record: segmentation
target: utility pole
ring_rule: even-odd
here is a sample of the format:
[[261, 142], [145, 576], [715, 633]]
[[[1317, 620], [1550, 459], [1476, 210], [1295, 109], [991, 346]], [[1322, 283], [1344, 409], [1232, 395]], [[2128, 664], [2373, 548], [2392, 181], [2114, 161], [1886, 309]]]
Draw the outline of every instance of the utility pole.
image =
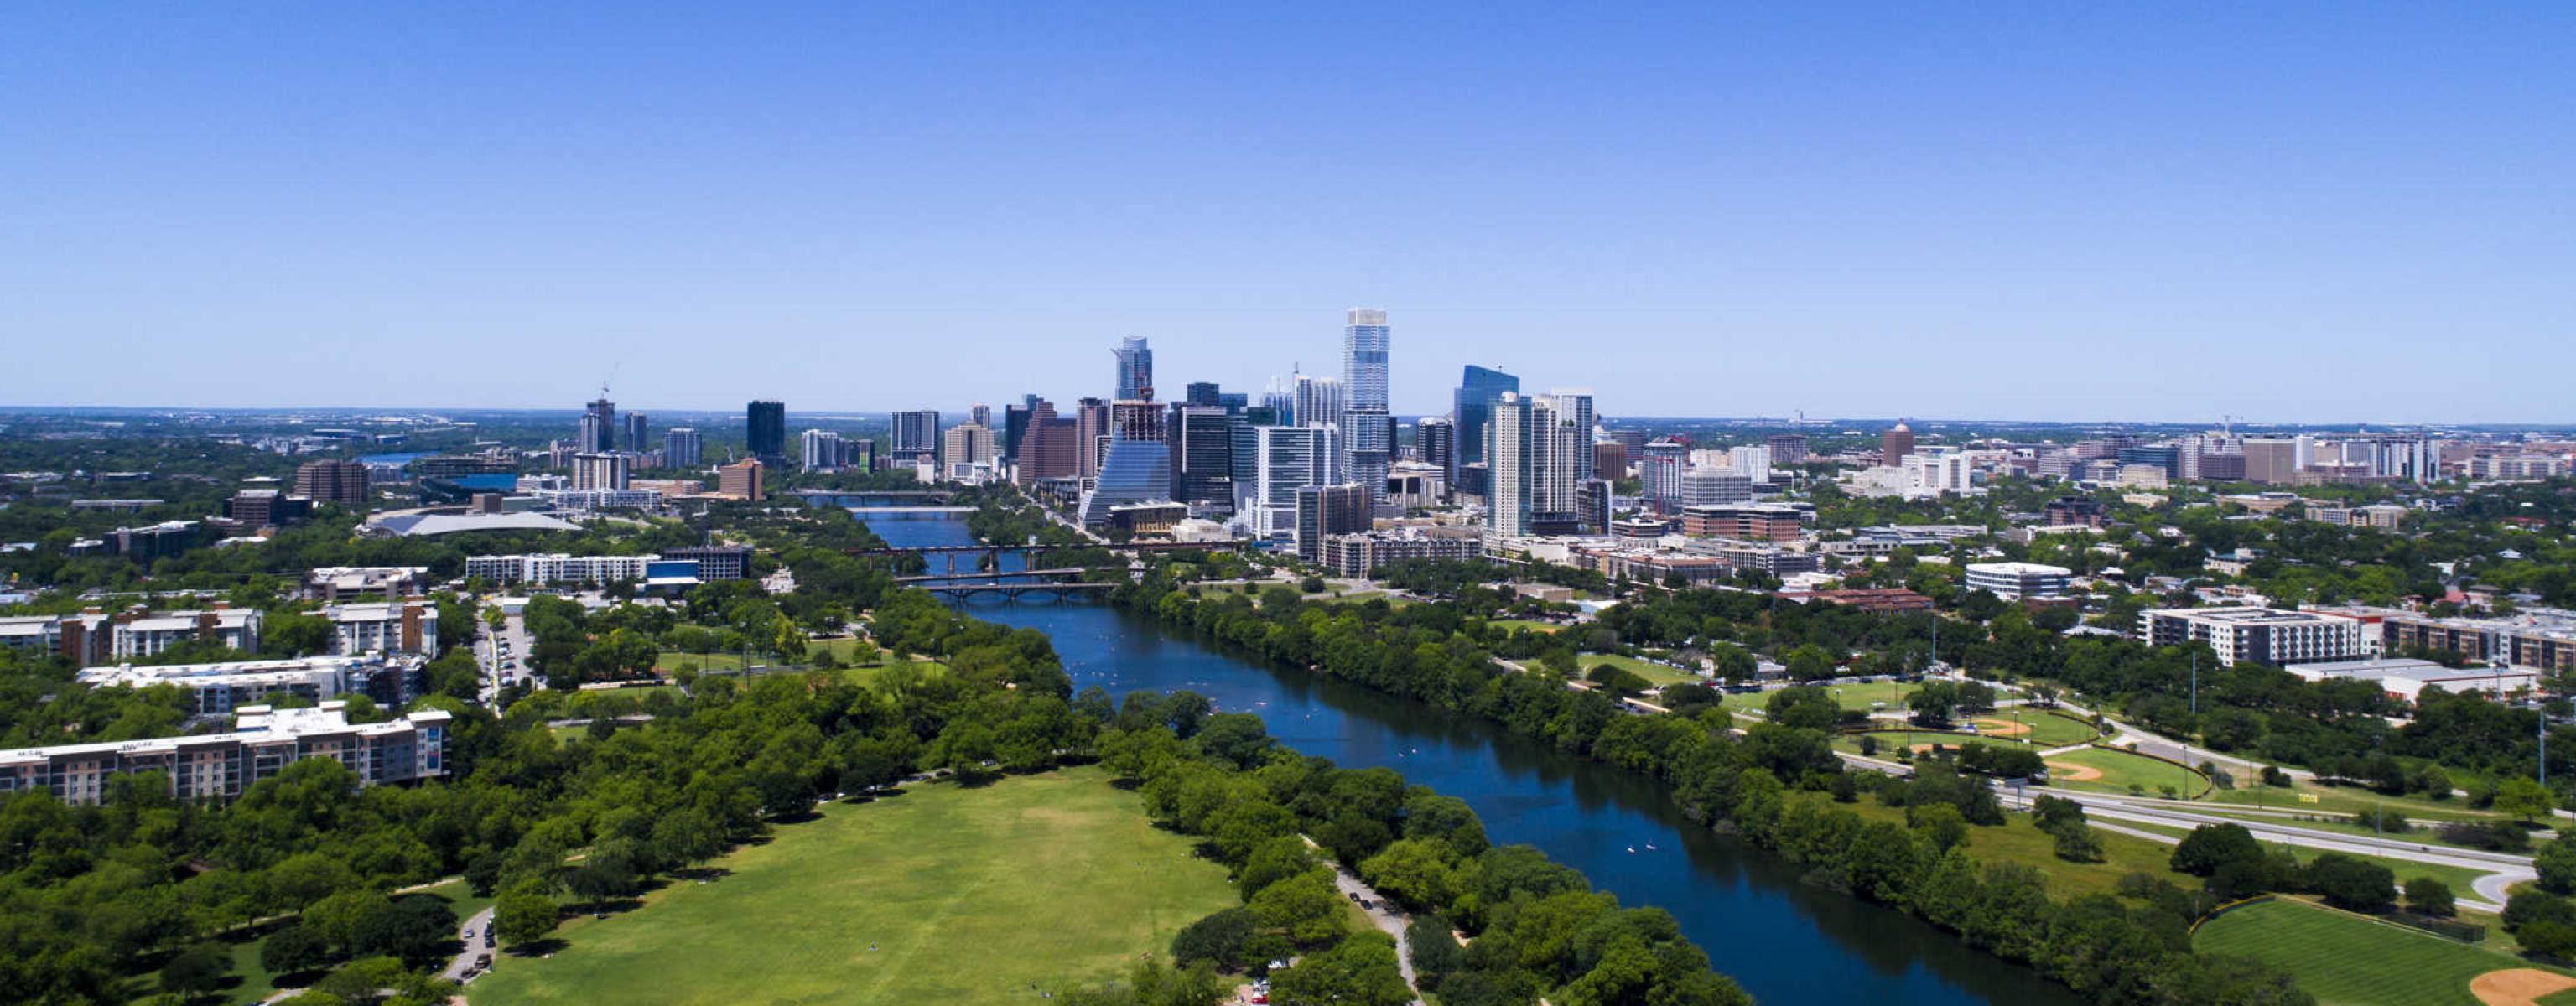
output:
[[2191, 651], [2192, 658], [2191, 662], [2190, 695], [2190, 711], [2196, 718], [2197, 710], [2197, 648]]

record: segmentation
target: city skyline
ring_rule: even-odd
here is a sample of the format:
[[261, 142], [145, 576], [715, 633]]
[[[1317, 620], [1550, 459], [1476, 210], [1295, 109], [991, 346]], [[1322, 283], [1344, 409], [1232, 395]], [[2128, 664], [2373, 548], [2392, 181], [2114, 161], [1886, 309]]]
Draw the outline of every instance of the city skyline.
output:
[[[1843, 10], [1643, 11], [1609, 22], [1562, 10], [1496, 18], [1425, 7], [1311, 19], [1233, 10], [1022, 12], [803, 9], [718, 18], [668, 12], [622, 19], [604, 42], [592, 17], [560, 12], [138, 12], [68, 7], [17, 11], [0, 49], [0, 116], [22, 126], [0, 168], [0, 202], [17, 238], [0, 249], [0, 300], [22, 368], [49, 378], [9, 395], [15, 405], [529, 407], [563, 402], [567, 380], [611, 383], [644, 407], [715, 408], [761, 395], [831, 410], [947, 409], [1100, 371], [1101, 346], [1149, 337], [1168, 376], [1250, 389], [1294, 363], [1330, 373], [1338, 309], [1383, 305], [1406, 329], [1390, 375], [1396, 414], [1429, 414], [1466, 362], [1598, 389], [1614, 415], [1876, 414], [2043, 420], [2545, 422], [2568, 418], [2546, 383], [2496, 380], [2499, 366], [2550, 373], [2576, 363], [2565, 226], [2576, 139], [2548, 90], [2576, 22], [2567, 12], [2214, 11], [2189, 19], [2093, 10], [1931, 18]], [[1395, 78], [1377, 70], [1388, 51], [1422, 54]], [[198, 366], [99, 368], [96, 360], [179, 360]], [[376, 380], [399, 353], [405, 380]]]

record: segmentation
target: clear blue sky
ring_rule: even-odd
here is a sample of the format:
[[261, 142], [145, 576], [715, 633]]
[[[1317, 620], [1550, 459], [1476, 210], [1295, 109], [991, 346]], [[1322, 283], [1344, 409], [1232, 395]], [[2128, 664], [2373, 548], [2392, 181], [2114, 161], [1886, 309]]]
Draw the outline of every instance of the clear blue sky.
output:
[[813, 410], [874, 410], [1108, 393], [1116, 338], [1149, 336], [1165, 388], [1202, 378], [1249, 390], [1293, 363], [1337, 373], [1341, 310], [1363, 304], [1392, 312], [1396, 410], [1441, 411], [1463, 362], [1503, 366], [1531, 387], [1592, 386], [1604, 414], [1849, 416], [2395, 422], [2576, 420], [2576, 6], [2358, 5], [1741, 5], [983, 5], [538, 9], [533, 4], [24, 4], [0, 11], [0, 323], [11, 404], [567, 406], [609, 378], [628, 407], [730, 407], [757, 395]]

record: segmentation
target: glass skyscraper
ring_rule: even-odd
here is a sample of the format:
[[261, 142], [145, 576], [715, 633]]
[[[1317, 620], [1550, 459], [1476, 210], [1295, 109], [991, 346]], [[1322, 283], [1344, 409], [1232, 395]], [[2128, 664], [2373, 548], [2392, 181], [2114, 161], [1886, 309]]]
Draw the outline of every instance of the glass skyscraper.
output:
[[1389, 412], [1388, 359], [1391, 337], [1384, 310], [1355, 308], [1348, 311], [1344, 339], [1344, 398], [1343, 438], [1348, 457], [1345, 466], [1351, 480], [1362, 487], [1372, 503], [1383, 499], [1395, 437]]
[[[1501, 371], [1468, 364], [1464, 369], [1461, 384], [1455, 393], [1453, 418], [1456, 424], [1456, 466], [1487, 462], [1488, 433], [1493, 405], [1503, 393], [1518, 393], [1521, 384], [1516, 376]], [[1454, 485], [1456, 472], [1454, 464], [1451, 473]]]

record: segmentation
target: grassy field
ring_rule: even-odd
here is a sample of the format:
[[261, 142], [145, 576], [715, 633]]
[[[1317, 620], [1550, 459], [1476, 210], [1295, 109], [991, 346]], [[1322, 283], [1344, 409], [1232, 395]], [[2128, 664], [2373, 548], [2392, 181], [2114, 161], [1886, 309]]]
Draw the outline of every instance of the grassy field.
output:
[[2222, 767], [2238, 776], [2239, 787], [2211, 795], [2216, 802], [2267, 806], [2339, 814], [2367, 813], [2381, 804], [2417, 820], [2499, 820], [2502, 816], [2476, 810], [2460, 797], [2438, 801], [2416, 796], [2383, 796], [2359, 787], [2330, 787], [2300, 781], [2287, 788], [2249, 785], [2250, 779], [2240, 766], [2221, 762]]
[[1843, 709], [1869, 711], [1878, 703], [1882, 703], [1887, 711], [1903, 711], [1905, 697], [1913, 692], [1916, 686], [1912, 683], [1899, 681], [1826, 685]]
[[1708, 679], [1671, 667], [1636, 658], [1613, 654], [1584, 653], [1577, 656], [1577, 664], [1586, 674], [1597, 665], [1608, 664], [1633, 673], [1657, 686], [1678, 683], [1704, 682]]
[[2018, 710], [2007, 709], [1974, 717], [1983, 729], [1999, 723], [2007, 728], [2016, 725], [2024, 729], [2017, 733], [1996, 732], [2003, 738], [2033, 743], [2043, 747], [2055, 747], [2092, 741], [2099, 735], [2090, 725], [2070, 718], [2028, 709]]
[[2331, 1006], [2480, 1006], [2469, 990], [2470, 979], [2489, 971], [2533, 966], [2522, 960], [2391, 925], [2287, 899], [2235, 909], [2203, 924], [2194, 936], [2195, 950], [2255, 957], [2293, 971], [2302, 987]]
[[2160, 792], [2159, 787], [2172, 786], [2185, 798], [2198, 796], [2208, 785], [2197, 773], [2173, 764], [2130, 752], [2101, 748], [2090, 748], [2049, 757], [2052, 786], [2101, 792], [2128, 793], [2134, 784], [2151, 794]]
[[[2050, 889], [2057, 897], [2114, 892], [2121, 878], [2136, 871], [2186, 887], [2197, 887], [2200, 879], [2171, 871], [2169, 864], [2172, 847], [2152, 840], [2095, 829], [2105, 857], [2101, 863], [2078, 864], [2061, 859], [2054, 854], [2054, 839], [2036, 828], [2028, 814], [2010, 814], [2004, 827], [1971, 827], [1968, 852], [1982, 862], [2014, 862], [2036, 867], [2048, 875]], [[1857, 803], [1837, 806], [1854, 811], [1865, 820], [1904, 825], [1905, 813], [1901, 808], [1885, 807], [1866, 797]]]
[[1188, 839], [1152, 828], [1134, 794], [1111, 787], [1098, 768], [1076, 768], [967, 790], [939, 783], [864, 805], [830, 805], [818, 821], [782, 827], [774, 840], [717, 861], [732, 874], [708, 884], [678, 883], [649, 895], [641, 908], [599, 921], [577, 916], [559, 932], [567, 946], [546, 959], [506, 957], [468, 991], [472, 1003], [990, 1003], [1034, 1001], [1031, 985], [1053, 989], [1121, 974], [1144, 951], [1166, 956], [1171, 935], [1187, 923], [1238, 902], [1219, 865], [1192, 856]]
[[[2473, 885], [2475, 880], [2486, 875], [2483, 871], [2467, 868], [2421, 863], [2384, 857], [2343, 853], [2347, 857], [2387, 867], [2401, 888], [2406, 881], [2418, 877], [2431, 877], [2442, 881], [2452, 888], [2454, 895], [2463, 898], [2475, 897]], [[2307, 863], [2324, 853], [2320, 850], [2264, 841], [2264, 848], [2288, 853], [2301, 863]], [[2167, 825], [2125, 821], [2116, 823], [2123, 827], [2180, 837], [2189, 833], [2192, 829]], [[2168, 854], [2172, 847], [2164, 846]], [[2491, 935], [2502, 936], [2501, 931]]]
[[1553, 623], [1524, 619], [1498, 619], [1491, 621], [1491, 625], [1506, 630], [1523, 629], [1533, 632], [1552, 632], [1569, 627]]

